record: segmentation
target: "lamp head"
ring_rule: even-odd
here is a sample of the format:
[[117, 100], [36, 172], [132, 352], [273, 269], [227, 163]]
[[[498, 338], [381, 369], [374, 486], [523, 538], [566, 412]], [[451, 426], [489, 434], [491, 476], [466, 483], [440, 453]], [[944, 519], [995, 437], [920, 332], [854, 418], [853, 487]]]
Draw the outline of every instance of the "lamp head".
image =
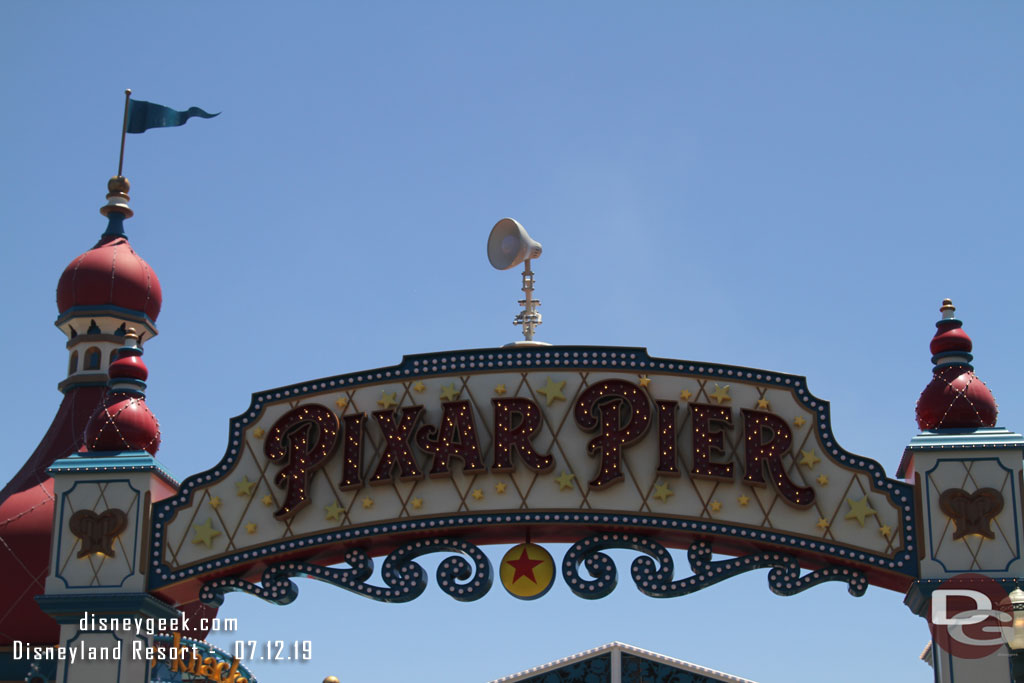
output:
[[489, 261], [494, 268], [501, 270], [510, 269], [528, 259], [538, 258], [542, 252], [542, 247], [540, 243], [532, 239], [524, 228], [516, 220], [509, 218], [503, 218], [495, 224], [488, 239], [487, 253]]

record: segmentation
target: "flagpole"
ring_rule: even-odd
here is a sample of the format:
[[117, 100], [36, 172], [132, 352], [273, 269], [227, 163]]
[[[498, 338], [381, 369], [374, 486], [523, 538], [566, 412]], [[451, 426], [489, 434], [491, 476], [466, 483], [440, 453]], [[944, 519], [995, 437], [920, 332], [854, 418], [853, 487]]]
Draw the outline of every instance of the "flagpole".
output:
[[125, 89], [125, 105], [121, 139], [119, 163], [117, 177], [123, 176], [122, 175], [125, 141], [128, 121], [131, 89]]

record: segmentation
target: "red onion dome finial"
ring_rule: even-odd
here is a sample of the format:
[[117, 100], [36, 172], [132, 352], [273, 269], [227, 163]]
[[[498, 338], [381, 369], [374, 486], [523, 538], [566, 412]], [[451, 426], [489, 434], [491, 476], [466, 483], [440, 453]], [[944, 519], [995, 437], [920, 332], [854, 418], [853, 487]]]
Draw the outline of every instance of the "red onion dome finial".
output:
[[122, 222], [134, 214], [128, 205], [130, 185], [125, 177], [116, 176], [108, 182], [108, 203], [99, 210], [108, 220], [108, 227], [95, 246], [72, 261], [61, 275], [57, 289], [57, 305], [61, 315], [73, 307], [112, 306], [143, 313], [153, 322], [157, 319], [162, 303], [161, 287], [154, 271], [132, 248], [125, 235]]
[[89, 452], [105, 451], [144, 450], [155, 456], [160, 444], [159, 423], [145, 402], [145, 390], [148, 371], [141, 357], [142, 353], [137, 332], [130, 327], [125, 335], [125, 343], [118, 351], [118, 357], [109, 367], [108, 391], [90, 419], [85, 431], [85, 443]]
[[916, 408], [917, 423], [921, 430], [954, 429], [973, 429], [995, 426], [998, 410], [994, 397], [989, 389], [973, 372], [972, 340], [962, 328], [962, 322], [954, 317], [955, 309], [950, 299], [944, 299], [940, 310], [943, 316], [936, 324], [937, 330], [930, 344], [933, 365], [933, 377], [920, 396]]

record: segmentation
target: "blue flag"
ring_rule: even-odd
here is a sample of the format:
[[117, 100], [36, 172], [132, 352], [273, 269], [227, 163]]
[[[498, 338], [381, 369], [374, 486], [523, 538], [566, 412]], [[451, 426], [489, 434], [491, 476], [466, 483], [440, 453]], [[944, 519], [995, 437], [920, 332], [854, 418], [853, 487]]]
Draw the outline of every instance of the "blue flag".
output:
[[192, 107], [185, 111], [177, 111], [161, 105], [139, 100], [129, 100], [126, 133], [141, 133], [152, 128], [181, 126], [191, 117], [211, 118], [220, 114], [211, 114], [197, 107]]

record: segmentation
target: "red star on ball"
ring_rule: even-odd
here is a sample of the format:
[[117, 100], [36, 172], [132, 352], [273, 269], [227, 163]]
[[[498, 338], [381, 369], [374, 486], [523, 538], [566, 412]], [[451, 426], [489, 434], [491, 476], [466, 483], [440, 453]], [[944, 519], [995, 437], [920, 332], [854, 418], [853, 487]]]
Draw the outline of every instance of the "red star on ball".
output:
[[538, 565], [543, 564], [543, 560], [533, 560], [529, 558], [527, 548], [524, 547], [520, 556], [517, 560], [509, 560], [506, 562], [516, 570], [511, 583], [514, 583], [519, 579], [524, 577], [536, 584], [537, 581], [532, 570]]

